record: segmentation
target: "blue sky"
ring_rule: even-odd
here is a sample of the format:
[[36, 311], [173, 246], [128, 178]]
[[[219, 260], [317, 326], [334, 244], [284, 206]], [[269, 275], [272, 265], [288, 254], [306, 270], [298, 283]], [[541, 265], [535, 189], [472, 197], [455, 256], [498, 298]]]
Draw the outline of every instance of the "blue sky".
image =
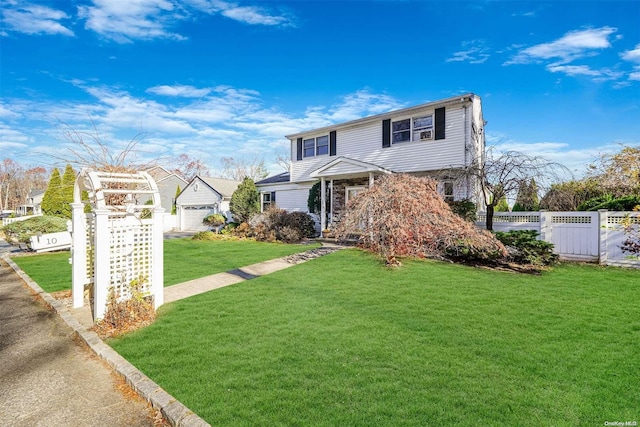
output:
[[69, 144], [63, 128], [98, 133], [102, 141], [117, 150], [139, 135], [139, 160], [159, 159], [167, 165], [182, 152], [203, 160], [214, 171], [220, 167], [220, 157], [263, 159], [273, 173], [281, 172], [274, 159], [288, 147], [285, 135], [469, 92], [479, 95], [483, 102], [488, 144], [545, 156], [565, 164], [580, 175], [597, 154], [616, 151], [620, 144], [640, 145], [640, 1], [318, 1], [119, 0], [29, 1], [4, 0], [1, 13], [0, 158], [10, 158], [28, 165], [59, 166]]

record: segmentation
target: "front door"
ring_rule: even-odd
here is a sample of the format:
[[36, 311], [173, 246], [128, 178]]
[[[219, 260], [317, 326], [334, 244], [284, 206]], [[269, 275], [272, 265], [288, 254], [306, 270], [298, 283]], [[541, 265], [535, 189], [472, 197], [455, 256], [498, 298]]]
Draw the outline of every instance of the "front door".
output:
[[350, 200], [356, 196], [358, 194], [366, 189], [366, 187], [364, 186], [352, 186], [350, 187], [346, 187], [345, 200], [345, 204], [348, 204]]

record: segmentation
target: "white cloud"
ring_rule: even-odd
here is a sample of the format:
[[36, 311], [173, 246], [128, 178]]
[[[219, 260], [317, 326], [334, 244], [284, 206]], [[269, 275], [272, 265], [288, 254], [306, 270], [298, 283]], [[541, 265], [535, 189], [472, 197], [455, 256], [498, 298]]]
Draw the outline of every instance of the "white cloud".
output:
[[634, 49], [626, 51], [620, 54], [621, 58], [624, 60], [634, 63], [633, 71], [628, 75], [628, 80], [633, 81], [640, 81], [640, 44], [637, 44]]
[[29, 4], [24, 4], [20, 5], [14, 1], [7, 1], [3, 7], [2, 15], [4, 24], [13, 31], [34, 35], [39, 34], [58, 34], [68, 36], [74, 36], [74, 32], [59, 22], [71, 18], [64, 12], [44, 6]]
[[[403, 105], [390, 96], [363, 89], [346, 95], [333, 105], [311, 107], [294, 112], [284, 112], [274, 107], [265, 107], [259, 93], [253, 90], [223, 86], [212, 88], [208, 94], [198, 98], [162, 97], [162, 102], [110, 87], [92, 86], [86, 82], [75, 80], [69, 82], [94, 98], [86, 103], [51, 103], [43, 101], [18, 101], [3, 104], [1, 111], [11, 111], [12, 126], [6, 126], [5, 135], [13, 129], [15, 138], [0, 138], [6, 147], [9, 142], [28, 144], [28, 149], [23, 147], [22, 154], [32, 161], [37, 155], [48, 154], [39, 163], [50, 163], [70, 146], [58, 128], [67, 126], [71, 129], [93, 135], [98, 131], [100, 139], [116, 150], [137, 136], [141, 138], [137, 148], [142, 161], [173, 158], [185, 152], [204, 161], [211, 167], [216, 167], [223, 156], [262, 158], [269, 164], [275, 156], [275, 149], [287, 146], [285, 135], [300, 132], [399, 108]], [[193, 86], [176, 85], [178, 94]], [[274, 163], [273, 173], [278, 171]], [[17, 139], [21, 135], [28, 138]], [[57, 139], [56, 145], [50, 142]]]
[[517, 53], [516, 56], [506, 63], [506, 65], [515, 64], [523, 64], [545, 60], [555, 59], [558, 64], [565, 64], [575, 60], [592, 54], [596, 51], [612, 47], [608, 39], [610, 35], [616, 32], [616, 28], [606, 26], [595, 29], [578, 30], [569, 32], [562, 37], [552, 42], [535, 45], [524, 49]]
[[263, 7], [251, 6], [241, 6], [235, 3], [218, 0], [187, 0], [193, 7], [210, 14], [219, 13], [227, 18], [251, 25], [278, 26], [294, 26], [293, 20], [290, 16], [283, 14], [276, 14], [271, 12]]
[[[601, 51], [612, 47], [609, 39], [618, 29], [606, 26], [599, 28], [570, 31], [560, 38], [552, 42], [540, 44], [525, 48], [519, 48], [519, 52], [503, 65], [538, 63], [546, 63], [546, 69], [553, 73], [561, 73], [571, 77], [586, 77], [595, 82], [608, 81], [616, 81], [615, 87], [625, 87], [619, 81], [626, 73], [605, 67], [582, 64], [576, 64], [577, 61], [596, 56]], [[635, 49], [624, 52], [619, 56], [628, 61], [640, 63], [640, 44]], [[630, 81], [635, 77], [633, 73], [629, 77]], [[615, 39], [620, 40], [621, 36], [617, 35]]]
[[[170, 39], [177, 40], [186, 40], [184, 36], [172, 30], [179, 23], [188, 19], [197, 19], [205, 15], [220, 15], [244, 24], [277, 27], [295, 26], [293, 17], [289, 14], [277, 13], [264, 7], [241, 5], [237, 3], [215, 0], [90, 0], [90, 4], [85, 4], [77, 6], [77, 18], [83, 21], [85, 28], [118, 43], [131, 43], [136, 40]], [[7, 36], [7, 30], [29, 34], [59, 34], [74, 37], [74, 32], [67, 26], [63, 25], [62, 21], [74, 18], [62, 11], [48, 7], [29, 3], [23, 4], [16, 0], [6, 0], [1, 12], [3, 27], [0, 35]]]
[[638, 44], [634, 49], [626, 51], [621, 54], [621, 58], [627, 61], [634, 62], [640, 64], [640, 44]]
[[511, 17], [512, 16], [517, 17], [533, 17], [537, 16], [537, 13], [533, 11], [527, 11], [529, 12], [512, 13]]
[[158, 38], [166, 38], [184, 40], [183, 36], [166, 30], [177, 21], [184, 18], [177, 4], [170, 0], [129, 0], [125, 2], [108, 0], [93, 0], [93, 6], [78, 6], [78, 16], [86, 21], [85, 27], [119, 43], [130, 43], [133, 39], [148, 40]]
[[474, 40], [461, 43], [463, 50], [454, 53], [452, 57], [446, 59], [446, 62], [466, 62], [472, 64], [480, 64], [486, 62], [490, 56], [490, 52], [489, 48], [485, 46], [485, 42], [481, 40]]
[[7, 119], [14, 119], [20, 117], [20, 114], [17, 113], [7, 108], [2, 104], [0, 104], [0, 118]]
[[340, 102], [332, 107], [325, 117], [334, 123], [348, 121], [371, 115], [373, 115], [400, 108], [404, 106], [388, 95], [371, 93], [368, 89], [363, 89], [351, 94], [344, 96]]
[[192, 86], [186, 85], [175, 85], [173, 86], [163, 85], [148, 88], [146, 92], [151, 93], [158, 95], [177, 97], [181, 97], [194, 98], [201, 97], [205, 96], [211, 92], [210, 88], [199, 89]]
[[547, 66], [548, 70], [555, 73], [558, 72], [563, 73], [569, 76], [583, 76], [592, 77], [594, 81], [616, 80], [622, 77], [623, 73], [614, 71], [606, 68], [600, 69], [599, 70], [593, 69], [585, 65], [552, 65]]
[[551, 65], [546, 68], [552, 72], [560, 72], [564, 73], [568, 75], [572, 75], [599, 76], [600, 72], [592, 69], [587, 66], [583, 65], [579, 66], [567, 65]]

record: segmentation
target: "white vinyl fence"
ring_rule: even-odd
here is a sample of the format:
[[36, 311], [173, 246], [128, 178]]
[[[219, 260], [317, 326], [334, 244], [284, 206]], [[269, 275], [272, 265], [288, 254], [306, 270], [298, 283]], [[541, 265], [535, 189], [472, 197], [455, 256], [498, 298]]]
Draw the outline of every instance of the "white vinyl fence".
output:
[[[627, 216], [636, 229], [640, 226], [640, 212], [616, 212], [603, 210], [595, 212], [555, 212], [551, 211], [529, 212], [500, 212], [494, 214], [493, 231], [528, 230], [538, 231], [540, 239], [554, 244], [554, 252], [564, 259], [598, 262], [602, 264], [618, 266], [640, 267], [640, 257], [622, 252], [621, 246], [627, 237], [624, 232], [621, 223]], [[476, 225], [485, 227], [486, 213], [479, 213]]]
[[37, 214], [33, 215], [16, 217], [2, 218], [2, 226], [3, 226], [16, 222], [27, 220], [36, 217], [42, 216], [42, 214]]

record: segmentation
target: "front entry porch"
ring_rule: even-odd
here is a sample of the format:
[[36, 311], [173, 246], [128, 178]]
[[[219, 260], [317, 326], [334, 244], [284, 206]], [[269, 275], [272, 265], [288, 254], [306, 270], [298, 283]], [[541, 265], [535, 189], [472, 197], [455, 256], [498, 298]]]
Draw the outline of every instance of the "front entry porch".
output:
[[310, 176], [320, 179], [321, 201], [329, 201], [320, 203], [321, 235], [337, 224], [348, 202], [360, 192], [374, 185], [376, 176], [394, 173], [389, 170], [376, 165], [344, 157], [340, 157], [312, 172]]

